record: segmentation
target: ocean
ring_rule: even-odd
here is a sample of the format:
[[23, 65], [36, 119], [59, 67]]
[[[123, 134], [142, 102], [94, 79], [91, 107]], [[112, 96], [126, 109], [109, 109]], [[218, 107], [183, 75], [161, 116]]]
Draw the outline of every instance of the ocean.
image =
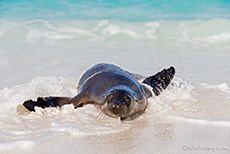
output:
[[229, 11], [230, 7], [229, 0], [201, 0], [203, 1], [195, 0], [188, 0], [184, 1], [178, 0], [135, 0], [131, 1], [125, 0], [97, 0], [93, 1], [89, 0], [52, 0], [48, 1], [42, 0], [35, 0], [31, 1], [25, 0], [1, 0], [1, 17], [15, 20], [15, 18], [20, 19], [29, 20], [34, 19], [57, 20], [69, 19], [88, 20], [113, 20], [133, 22], [143, 21], [162, 20], [162, 19], [169, 20], [187, 20], [200, 19], [223, 18], [230, 18]]
[[[198, 153], [218, 151], [224, 153], [229, 153], [230, 147], [229, 132], [230, 122], [230, 86], [230, 0], [170, 0], [135, 0], [131, 1], [101, 0], [92, 1], [88, 0], [0, 0], [0, 116], [0, 153], [41, 153], [45, 150], [51, 153], [90, 153], [95, 152], [95, 146], [98, 153], [150, 153], [154, 152], [163, 154], [170, 153]], [[25, 100], [48, 96], [76, 96], [78, 79], [90, 66], [102, 62], [116, 64], [126, 70], [146, 76], [152, 75], [167, 67], [172, 66], [176, 67], [176, 76], [167, 90], [158, 97], [150, 98], [146, 113], [132, 121], [124, 122], [106, 117], [97, 119], [100, 112], [90, 105], [76, 110], [70, 104], [60, 109], [50, 108], [44, 110], [37, 108], [36, 112], [26, 115], [18, 115], [16, 111], [17, 105], [22, 104]], [[61, 145], [55, 148], [51, 145]], [[72, 146], [73, 141], [76, 145]]]

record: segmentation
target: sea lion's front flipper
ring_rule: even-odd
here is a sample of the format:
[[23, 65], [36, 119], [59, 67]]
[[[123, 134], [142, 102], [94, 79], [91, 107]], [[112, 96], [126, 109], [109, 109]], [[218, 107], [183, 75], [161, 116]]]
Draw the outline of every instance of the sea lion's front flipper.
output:
[[23, 104], [24, 107], [30, 111], [35, 111], [35, 106], [43, 108], [50, 107], [58, 107], [62, 106], [66, 104], [71, 104], [70, 99], [72, 98], [68, 97], [43, 97], [45, 98], [41, 97], [39, 97], [38, 96], [37, 101], [29, 100], [25, 101]]
[[74, 97], [70, 99], [70, 101], [74, 106], [75, 108], [82, 107], [84, 105], [88, 103], [85, 101], [85, 97], [83, 92], [79, 92], [79, 94]]
[[168, 86], [175, 74], [175, 68], [171, 66], [170, 68], [166, 69], [164, 69], [160, 72], [159, 72], [156, 74], [147, 78], [142, 82], [146, 84], [147, 84], [152, 87], [152, 89], [155, 95], [158, 96], [162, 91], [162, 90], [166, 89], [167, 85]]

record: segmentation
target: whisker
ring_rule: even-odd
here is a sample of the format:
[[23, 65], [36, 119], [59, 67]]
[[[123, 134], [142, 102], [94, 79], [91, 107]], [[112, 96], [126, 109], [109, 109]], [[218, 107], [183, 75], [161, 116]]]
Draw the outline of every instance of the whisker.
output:
[[95, 118], [95, 120], [99, 120], [103, 119], [105, 114], [104, 114], [102, 110]]
[[107, 108], [102, 109], [100, 113], [95, 117], [96, 120], [100, 120], [104, 118], [105, 116], [104, 111], [108, 108], [106, 107]]

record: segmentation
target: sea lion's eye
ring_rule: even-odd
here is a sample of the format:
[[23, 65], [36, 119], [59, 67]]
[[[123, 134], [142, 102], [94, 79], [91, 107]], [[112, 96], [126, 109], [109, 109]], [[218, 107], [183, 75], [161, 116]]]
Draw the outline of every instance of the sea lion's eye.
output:
[[124, 96], [124, 100], [125, 100], [127, 106], [130, 106], [131, 104], [131, 100], [129, 96]]
[[110, 96], [109, 94], [106, 98], [106, 101], [109, 102], [113, 97], [112, 93]]

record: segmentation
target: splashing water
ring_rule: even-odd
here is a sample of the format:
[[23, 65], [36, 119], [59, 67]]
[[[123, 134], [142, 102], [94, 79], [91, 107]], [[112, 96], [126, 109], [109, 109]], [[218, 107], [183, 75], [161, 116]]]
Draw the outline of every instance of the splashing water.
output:
[[[36, 112], [33, 112], [27, 115], [18, 115], [16, 112], [16, 106], [25, 100], [31, 98], [35, 98], [39, 96], [58, 95], [74, 96], [76, 93], [76, 88], [71, 87], [73, 84], [71, 79], [66, 78], [48, 77], [36, 77], [31, 83], [15, 86], [11, 88], [5, 88], [0, 91], [1, 104], [0, 113], [1, 113], [0, 120], [0, 137], [3, 142], [0, 147], [0, 150], [4, 150], [21, 147], [22, 148], [34, 146], [55, 139], [65, 136], [81, 136], [110, 134], [120, 132], [129, 129], [131, 126], [131, 122], [120, 122], [119, 120], [105, 116], [102, 112], [97, 110], [94, 106], [90, 105], [76, 109], [71, 105], [63, 106], [61, 109], [57, 108], [45, 108], [47, 109], [36, 108]], [[201, 125], [212, 125], [222, 127], [230, 127], [230, 123], [228, 120], [230, 116], [228, 111], [230, 98], [229, 95], [230, 90], [225, 84], [213, 86], [192, 84], [180, 78], [176, 77], [166, 91], [162, 93], [159, 97], [154, 97], [149, 99], [149, 105], [146, 111], [139, 119], [144, 118], [152, 118], [157, 117], [165, 119], [172, 119], [178, 121]], [[202, 94], [213, 95], [211, 101]], [[217, 104], [221, 102], [221, 106]]]

